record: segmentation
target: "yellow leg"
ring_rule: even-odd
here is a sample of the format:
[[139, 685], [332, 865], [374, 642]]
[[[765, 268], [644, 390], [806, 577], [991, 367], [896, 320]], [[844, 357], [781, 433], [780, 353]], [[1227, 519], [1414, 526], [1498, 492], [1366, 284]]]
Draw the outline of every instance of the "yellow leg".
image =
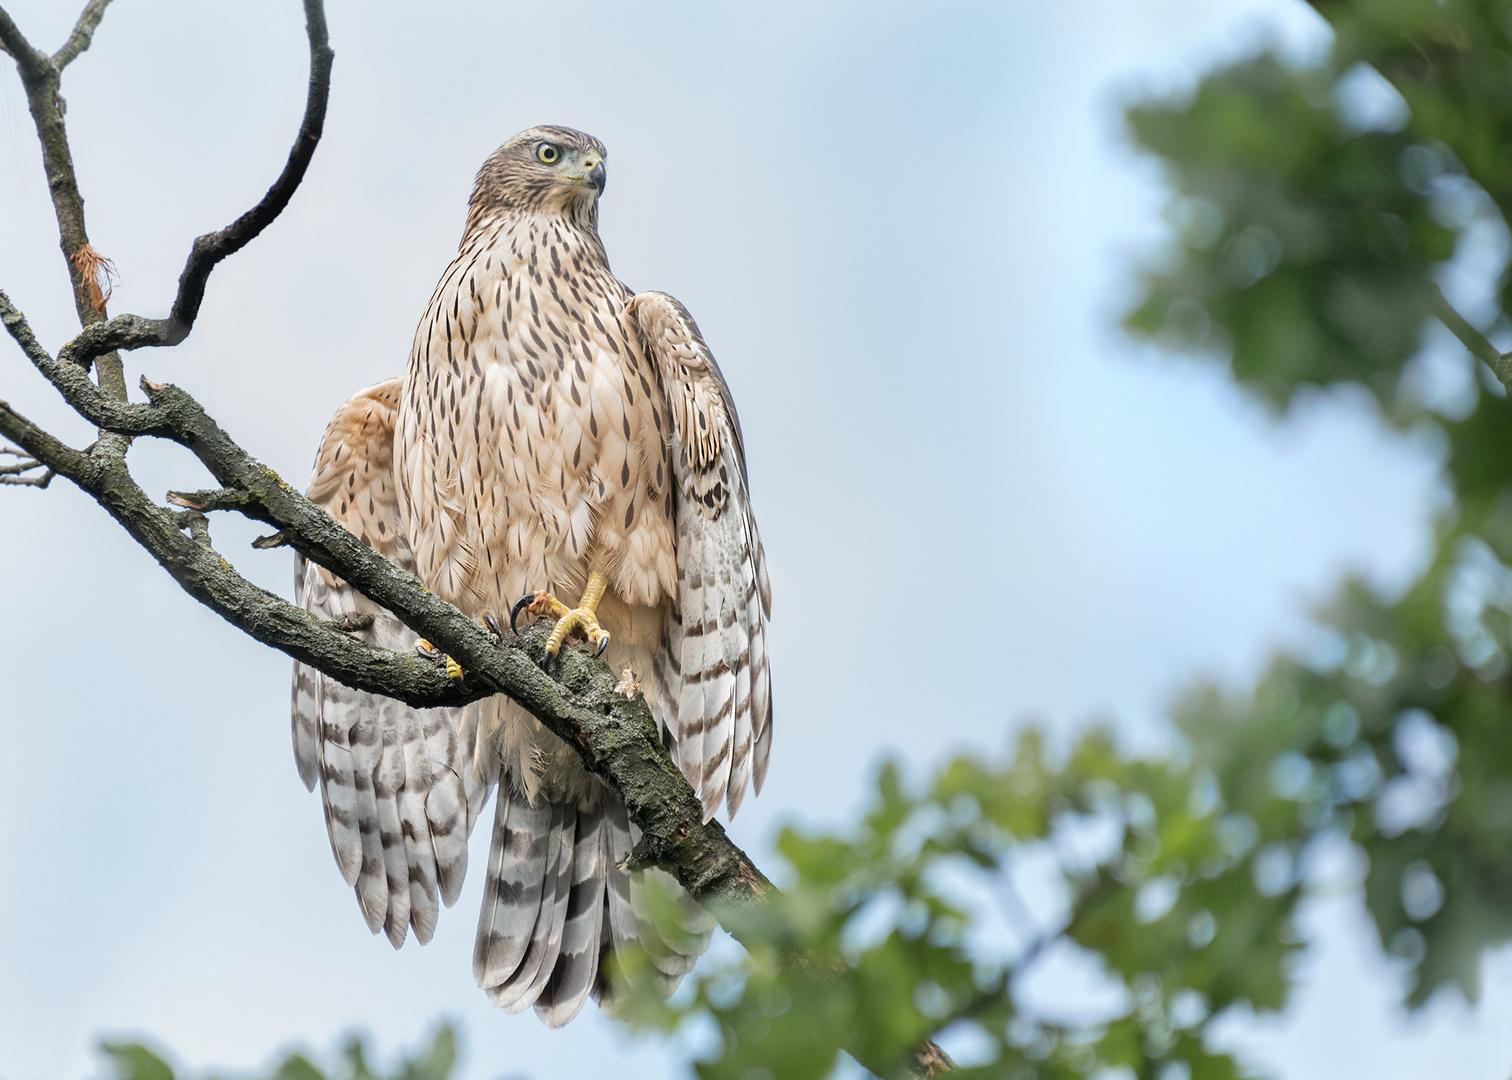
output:
[[[418, 655], [431, 660], [444, 659], [448, 679], [461, 679], [464, 674], [463, 668], [450, 656], [441, 654], [428, 640], [422, 638], [416, 642], [415, 649]], [[501, 633], [498, 624], [491, 611], [485, 610], [478, 620], [484, 627], [497, 636]]]
[[596, 646], [595, 656], [602, 654], [610, 639], [610, 634], [599, 625], [596, 615], [597, 608], [607, 590], [607, 579], [602, 573], [592, 572], [589, 577], [586, 588], [576, 608], [569, 609], [547, 591], [540, 591], [524, 598], [516, 604], [511, 614], [512, 627], [521, 608], [537, 615], [549, 615], [558, 620], [547, 642], [545, 656], [547, 661], [557, 656], [568, 636], [574, 632], [580, 633]]

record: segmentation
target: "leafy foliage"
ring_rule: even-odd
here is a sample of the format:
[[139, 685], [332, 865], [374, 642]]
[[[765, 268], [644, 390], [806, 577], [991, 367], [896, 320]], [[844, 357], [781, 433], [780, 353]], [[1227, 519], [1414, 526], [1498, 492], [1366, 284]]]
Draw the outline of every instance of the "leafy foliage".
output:
[[[1450, 244], [1476, 222], [1504, 236], [1512, 197], [1512, 90], [1512, 4], [1488, 0], [1315, 2], [1336, 31], [1335, 48], [1320, 66], [1296, 72], [1267, 56], [1212, 74], [1186, 103], [1140, 106], [1129, 113], [1135, 137], [1165, 160], [1179, 195], [1173, 217], [1183, 225], [1177, 265], [1151, 275], [1129, 327], [1199, 347], [1230, 339], [1234, 377], [1274, 405], [1286, 405], [1302, 387], [1351, 380], [1372, 391], [1393, 423], [1423, 424], [1425, 411], [1401, 382], [1453, 253]], [[1508, 696], [1508, 614], [1512, 609], [1512, 447], [1505, 390], [1488, 377], [1468, 417], [1428, 416], [1445, 437], [1444, 480], [1456, 501], [1439, 525], [1436, 550], [1426, 573], [1403, 597], [1387, 602], [1351, 584], [1328, 616], [1337, 656], [1311, 666], [1281, 662], [1259, 689], [1257, 698], [1293, 701], [1287, 746], [1266, 747], [1303, 802], [1292, 842], [1304, 846], [1336, 828], [1368, 856], [1365, 901], [1384, 942], [1415, 969], [1414, 1003], [1451, 981], [1474, 997], [1480, 952], [1512, 936], [1512, 871], [1503, 842], [1512, 820], [1512, 705]], [[1253, 724], [1278, 733], [1278, 716], [1198, 697], [1179, 718], [1199, 759], [1252, 741]], [[1373, 80], [1378, 98], [1395, 93], [1397, 109], [1364, 125], [1349, 107], [1350, 90]], [[1508, 283], [1502, 266], [1471, 268], [1500, 278], [1479, 283], [1498, 303], [1491, 324], [1505, 330]]]
[[[1493, 378], [1469, 378], [1474, 408], [1439, 416], [1404, 381], [1442, 299], [1439, 284], [1473, 224], [1504, 230], [1512, 184], [1512, 4], [1487, 0], [1359, 0], [1315, 5], [1338, 33], [1332, 54], [1302, 69], [1265, 54], [1212, 73], [1184, 100], [1139, 104], [1127, 112], [1133, 138], [1165, 162], [1173, 189], [1174, 256], [1144, 277], [1144, 295], [1127, 319], [1131, 332], [1222, 357], [1240, 384], [1280, 411], [1307, 388], [1354, 382], [1373, 394], [1387, 423], [1441, 431], [1445, 485], [1455, 502], [1438, 523], [1436, 552], [1419, 582], [1394, 599], [1349, 582], [1320, 621], [1320, 644], [1308, 657], [1278, 659], [1253, 692], [1234, 699], [1200, 686], [1173, 710], [1186, 752], [1170, 762], [1128, 761], [1104, 733], [1087, 734], [1059, 764], [1049, 763], [1033, 730], [1001, 764], [961, 757], [913, 792], [891, 766], [882, 772], [875, 804], [855, 830], [833, 835], [783, 834], [789, 883], [783, 898], [742, 929], [750, 958], [702, 975], [693, 996], [658, 1020], [713, 1019], [721, 1039], [698, 1071], [703, 1077], [826, 1076], [843, 1048], [881, 1075], [901, 1074], [912, 1048], [931, 1033], [972, 1031], [973, 1076], [1068, 1077], [1111, 1067], [1139, 1075], [1239, 1076], [1242, 1066], [1205, 1043], [1206, 1026], [1236, 1003], [1277, 1010], [1288, 1000], [1296, 907], [1314, 884], [1359, 884], [1384, 946], [1401, 960], [1411, 1004], [1452, 983], [1473, 998], [1482, 952], [1512, 937], [1512, 695], [1512, 407]], [[1025, 991], [1027, 973], [1069, 947], [1100, 964], [1122, 1002], [1093, 1018], [1054, 1017]], [[1062, 903], [1056, 918], [1035, 920], [1013, 895], [1024, 869], [1049, 854]], [[970, 897], [1006, 898], [1016, 952], [994, 959]], [[1507, 283], [1489, 279], [1481, 291], [1507, 301]], [[1066, 842], [1068, 836], [1101, 834], [1102, 846]]]
[[[349, 1036], [342, 1049], [339, 1062], [331, 1069], [323, 1069], [303, 1054], [291, 1053], [264, 1075], [267, 1080], [449, 1080], [457, 1062], [456, 1032], [450, 1025], [444, 1024], [438, 1028], [429, 1048], [416, 1056], [403, 1059], [391, 1073], [375, 1069], [369, 1062], [366, 1044], [360, 1036]], [[114, 1070], [113, 1080], [175, 1080], [176, 1074], [171, 1065], [149, 1048], [139, 1044], [104, 1043], [101, 1048]]]

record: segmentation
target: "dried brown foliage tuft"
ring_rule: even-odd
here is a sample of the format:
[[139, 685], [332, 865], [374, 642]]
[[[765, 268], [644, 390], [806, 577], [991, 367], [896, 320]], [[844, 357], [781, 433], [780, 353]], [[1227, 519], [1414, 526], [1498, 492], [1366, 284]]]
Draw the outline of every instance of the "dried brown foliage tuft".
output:
[[76, 251], [71, 259], [80, 276], [80, 291], [86, 291], [89, 304], [97, 313], [104, 314], [118, 276], [114, 261], [100, 254], [86, 241]]

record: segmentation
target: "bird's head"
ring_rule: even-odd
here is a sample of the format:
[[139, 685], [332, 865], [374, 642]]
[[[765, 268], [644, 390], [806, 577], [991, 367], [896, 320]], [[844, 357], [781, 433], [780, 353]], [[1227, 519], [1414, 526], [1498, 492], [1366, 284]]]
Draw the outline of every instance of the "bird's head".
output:
[[471, 202], [474, 217], [490, 210], [516, 210], [563, 215], [591, 228], [596, 226], [596, 205], [606, 181], [604, 145], [584, 132], [561, 126], [550, 125], [531, 128], [512, 137], [487, 159], [477, 175]]

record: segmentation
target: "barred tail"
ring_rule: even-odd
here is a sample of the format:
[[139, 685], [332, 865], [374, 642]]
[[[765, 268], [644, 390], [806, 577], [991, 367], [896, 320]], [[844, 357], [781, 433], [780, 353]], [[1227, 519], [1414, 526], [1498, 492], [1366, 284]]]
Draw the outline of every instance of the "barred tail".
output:
[[684, 932], [663, 934], [650, 924], [640, 898], [643, 882], [620, 868], [637, 838], [622, 804], [604, 791], [593, 805], [543, 799], [534, 807], [524, 796], [501, 787], [496, 804], [494, 833], [474, 955], [474, 977], [493, 1003], [512, 1013], [532, 1006], [549, 1027], [559, 1027], [573, 1018], [590, 995], [602, 1000], [609, 987], [603, 966], [613, 952], [638, 942], [654, 962], [661, 991], [669, 994], [708, 945], [713, 920], [686, 897], [682, 896]]

